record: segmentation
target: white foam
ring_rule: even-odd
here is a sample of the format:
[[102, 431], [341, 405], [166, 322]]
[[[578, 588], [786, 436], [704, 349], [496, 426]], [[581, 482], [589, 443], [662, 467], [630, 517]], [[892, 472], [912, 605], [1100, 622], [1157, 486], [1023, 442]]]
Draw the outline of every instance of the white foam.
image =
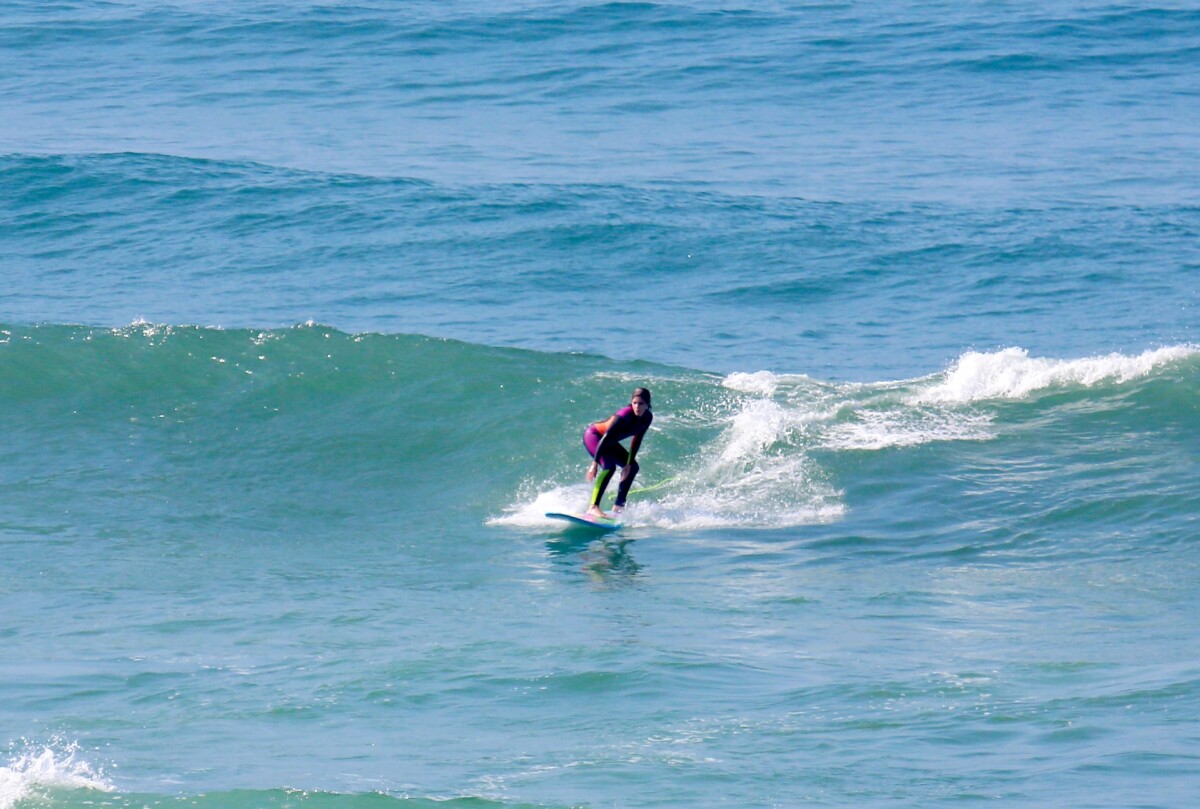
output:
[[779, 384], [779, 378], [776, 374], [765, 371], [761, 371], [753, 373], [747, 373], [741, 372], [730, 374], [722, 380], [722, 386], [728, 389], [740, 392], [770, 396], [774, 394]]
[[[688, 530], [730, 527], [753, 528], [777, 528], [830, 522], [843, 517], [845, 509], [837, 492], [815, 481], [809, 471], [810, 462], [804, 453], [798, 451], [767, 455], [761, 452], [729, 453], [733, 458], [725, 459], [716, 450], [717, 460], [698, 459], [696, 468], [658, 493], [643, 500], [633, 495], [622, 520], [628, 528], [654, 528], [664, 530]], [[500, 516], [489, 518], [487, 524], [532, 529], [559, 527], [559, 523], [546, 517], [547, 512], [577, 512], [585, 509], [592, 489], [588, 483], [553, 487], [531, 495], [529, 499], [520, 498]]]
[[715, 440], [700, 449], [691, 469], [657, 502], [637, 503], [638, 511], [631, 508], [627, 518], [666, 529], [687, 529], [728, 527], [777, 528], [828, 522], [845, 514], [839, 493], [823, 482], [819, 471], [806, 452], [812, 424], [822, 418], [811, 407], [786, 404], [764, 398], [742, 402], [735, 411], [724, 417], [725, 427]]
[[835, 522], [845, 515], [845, 505], [832, 499], [811, 498], [811, 502], [787, 504], [765, 498], [743, 499], [732, 492], [718, 489], [708, 491], [702, 496], [676, 496], [657, 502], [637, 503], [630, 506], [625, 517], [626, 524], [635, 527], [642, 526], [665, 530], [701, 530], [727, 528], [775, 529]]
[[544, 515], [549, 512], [570, 513], [580, 512], [586, 509], [591, 492], [591, 484], [581, 483], [576, 485], [556, 486], [547, 491], [537, 493], [531, 501], [513, 503], [502, 516], [489, 518], [486, 524], [531, 528], [544, 527], [559, 524]]
[[1021, 399], [1035, 392], [1056, 386], [1073, 385], [1092, 386], [1105, 381], [1125, 382], [1145, 376], [1164, 364], [1188, 358], [1200, 352], [1200, 346], [1182, 345], [1147, 351], [1135, 356], [1118, 354], [1073, 360], [1062, 360], [1030, 357], [1025, 349], [1014, 347], [991, 353], [968, 352], [958, 359], [941, 382], [915, 396], [914, 402], [958, 404], [993, 399]]
[[[751, 528], [777, 528], [828, 522], [844, 515], [839, 493], [828, 486], [807, 454], [813, 424], [831, 416], [826, 405], [820, 414], [810, 404], [779, 402], [765, 394], [792, 379], [762, 372], [724, 380], [722, 386], [752, 392], [748, 399], [718, 397], [712, 407], [696, 411], [697, 428], [720, 431], [699, 443], [672, 484], [644, 500], [633, 494], [623, 520], [629, 528], [650, 527], [667, 530], [732, 527]], [[591, 487], [582, 483], [575, 485], [551, 485], [546, 491], [531, 491], [500, 516], [489, 519], [488, 524], [538, 529], [554, 524], [544, 516], [547, 511], [579, 511], [586, 507]], [[671, 470], [659, 470], [669, 478]]]
[[57, 741], [49, 745], [27, 746], [29, 748], [14, 753], [7, 764], [0, 767], [0, 809], [10, 809], [20, 801], [29, 797], [39, 788], [66, 788], [89, 789], [111, 792], [115, 787], [87, 762], [79, 758], [79, 747], [76, 743], [64, 744]]
[[732, 417], [725, 445], [720, 456], [721, 463], [735, 463], [758, 457], [771, 446], [785, 439], [793, 425], [793, 413], [771, 400], [756, 400], [748, 403]]
[[828, 449], [847, 450], [880, 450], [890, 448], [908, 447], [944, 441], [978, 441], [989, 440], [995, 436], [990, 415], [956, 413], [944, 411], [925, 411], [907, 410], [875, 411], [866, 410], [855, 413], [855, 421], [832, 425], [825, 432], [822, 445]]

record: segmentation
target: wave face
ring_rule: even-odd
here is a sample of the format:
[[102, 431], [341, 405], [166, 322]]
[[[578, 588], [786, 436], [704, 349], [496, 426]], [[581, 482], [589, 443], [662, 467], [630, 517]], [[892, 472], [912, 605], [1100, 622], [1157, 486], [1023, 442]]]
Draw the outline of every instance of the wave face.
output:
[[[576, 477], [586, 457], [578, 438], [584, 424], [606, 416], [636, 384], [653, 387], [660, 410], [646, 459], [645, 484], [668, 482], [636, 509], [639, 521], [661, 528], [780, 528], [838, 520], [846, 511], [847, 470], [862, 464], [861, 453], [926, 448], [936, 454], [1005, 451], [1021, 442], [1033, 442], [1035, 456], [1062, 458], [1093, 450], [1095, 420], [1103, 417], [1114, 436], [1144, 435], [1165, 443], [1195, 427], [1195, 409], [1182, 405], [1193, 390], [1198, 348], [1182, 345], [1142, 353], [1070, 360], [1035, 359], [1020, 349], [965, 354], [943, 373], [909, 380], [873, 383], [834, 383], [767, 372], [740, 372], [722, 376], [665, 367], [616, 366], [602, 358], [499, 349], [416, 336], [352, 335], [314, 324], [282, 330], [222, 330], [137, 324], [117, 330], [56, 326], [6, 329], [0, 363], [10, 452], [28, 477], [7, 502], [8, 510], [32, 513], [61, 497], [101, 507], [112, 475], [123, 477], [131, 495], [179, 515], [275, 528], [275, 519], [327, 522], [347, 512], [362, 520], [435, 512], [466, 500], [494, 508], [515, 496], [517, 512], [491, 516], [498, 524], [543, 525], [542, 512], [574, 508], [586, 495]], [[1113, 455], [1122, 456], [1124, 443], [1114, 438]], [[62, 470], [48, 480], [36, 470]]]

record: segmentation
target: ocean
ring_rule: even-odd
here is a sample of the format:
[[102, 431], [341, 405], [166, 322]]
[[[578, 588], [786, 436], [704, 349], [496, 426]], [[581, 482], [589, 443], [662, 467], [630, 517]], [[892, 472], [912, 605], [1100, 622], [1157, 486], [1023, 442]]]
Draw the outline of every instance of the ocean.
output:
[[[1143, 807], [1193, 809], [1200, 797], [1200, 246], [1200, 11], [1193, 3], [1013, 2], [549, 1], [0, 0], [0, 809], [547, 809], [625, 807]], [[652, 389], [655, 417], [622, 530], [604, 537], [563, 527], [544, 514], [587, 506], [582, 428], [615, 412], [638, 385]]]

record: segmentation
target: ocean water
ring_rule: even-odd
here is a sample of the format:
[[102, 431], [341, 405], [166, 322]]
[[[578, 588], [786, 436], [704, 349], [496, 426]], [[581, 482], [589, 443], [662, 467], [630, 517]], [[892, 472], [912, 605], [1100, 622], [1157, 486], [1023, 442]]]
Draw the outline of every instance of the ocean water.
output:
[[[1193, 3], [1011, 2], [358, 2], [0, 1], [0, 809], [195, 807], [202, 809], [492, 809], [588, 807], [1194, 807], [1200, 799], [1200, 110], [1200, 12]], [[544, 518], [585, 504], [583, 425], [611, 414], [641, 384], [654, 390], [655, 419], [622, 531], [599, 539]]]

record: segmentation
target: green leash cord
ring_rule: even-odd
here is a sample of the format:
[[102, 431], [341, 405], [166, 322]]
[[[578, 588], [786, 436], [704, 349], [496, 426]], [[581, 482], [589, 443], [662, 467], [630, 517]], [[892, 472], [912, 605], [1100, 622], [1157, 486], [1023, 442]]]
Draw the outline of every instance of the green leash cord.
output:
[[[663, 488], [677, 480], [676, 476], [663, 480], [651, 486], [631, 490], [628, 494], [629, 497], [639, 496], [650, 493]], [[595, 489], [592, 496], [594, 498]], [[615, 492], [613, 496], [615, 500]]]

